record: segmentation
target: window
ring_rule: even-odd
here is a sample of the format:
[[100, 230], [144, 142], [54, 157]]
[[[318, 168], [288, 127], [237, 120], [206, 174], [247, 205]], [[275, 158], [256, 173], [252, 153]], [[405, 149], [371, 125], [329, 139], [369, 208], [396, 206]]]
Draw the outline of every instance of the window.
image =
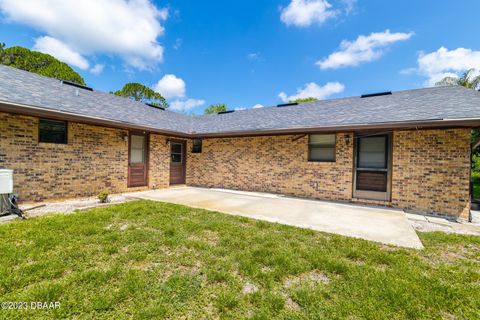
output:
[[358, 143], [358, 162], [357, 166], [360, 168], [385, 169], [387, 168], [387, 136], [374, 136], [370, 137], [364, 137], [360, 139]]
[[67, 144], [67, 122], [65, 121], [50, 120], [44, 119], [39, 119], [39, 136], [38, 141], [44, 143], [48, 143]]
[[309, 136], [309, 156], [308, 161], [326, 162], [335, 162], [335, 145], [336, 139], [335, 134], [314, 134]]
[[134, 164], [138, 164], [145, 163], [145, 136], [141, 135], [133, 135], [133, 133], [130, 137], [130, 163]]
[[193, 139], [192, 153], [201, 153], [202, 151], [202, 139]]
[[171, 146], [171, 162], [178, 163], [182, 163], [182, 146], [184, 146], [180, 143], [173, 143], [172, 141]]

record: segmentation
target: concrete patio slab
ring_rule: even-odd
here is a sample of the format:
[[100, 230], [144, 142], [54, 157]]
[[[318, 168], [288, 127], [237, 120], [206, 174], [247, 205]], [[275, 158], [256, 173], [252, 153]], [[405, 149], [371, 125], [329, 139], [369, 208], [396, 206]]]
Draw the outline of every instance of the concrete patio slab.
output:
[[171, 188], [137, 193], [135, 197], [184, 205], [262, 220], [348, 236], [404, 247], [421, 249], [423, 246], [416, 233], [408, 221], [403, 211], [390, 209], [303, 199], [279, 196], [278, 195], [218, 189], [213, 189], [189, 187]]

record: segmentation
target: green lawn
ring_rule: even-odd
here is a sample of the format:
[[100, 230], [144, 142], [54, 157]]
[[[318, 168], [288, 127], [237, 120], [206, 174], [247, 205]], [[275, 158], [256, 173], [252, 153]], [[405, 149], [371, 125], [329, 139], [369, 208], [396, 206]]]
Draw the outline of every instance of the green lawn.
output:
[[371, 242], [175, 205], [156, 202], [140, 201], [68, 215], [54, 215], [0, 226], [0, 301], [60, 301], [60, 309], [28, 311], [0, 310], [0, 318], [50, 317], [87, 319], [162, 318], [202, 319], [223, 318], [283, 319], [336, 318], [415, 319], [419, 318], [480, 319], [480, 237], [429, 233], [419, 234], [426, 248], [422, 251], [385, 246]]

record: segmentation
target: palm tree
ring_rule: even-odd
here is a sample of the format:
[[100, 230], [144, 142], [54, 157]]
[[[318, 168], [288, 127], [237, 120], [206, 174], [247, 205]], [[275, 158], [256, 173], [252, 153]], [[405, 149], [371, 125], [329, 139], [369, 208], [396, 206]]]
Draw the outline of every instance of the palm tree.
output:
[[456, 77], [448, 76], [444, 78], [440, 81], [436, 83], [436, 86], [462, 86], [466, 88], [480, 91], [480, 75], [475, 75], [477, 70], [472, 68], [467, 71], [463, 73], [461, 77]]

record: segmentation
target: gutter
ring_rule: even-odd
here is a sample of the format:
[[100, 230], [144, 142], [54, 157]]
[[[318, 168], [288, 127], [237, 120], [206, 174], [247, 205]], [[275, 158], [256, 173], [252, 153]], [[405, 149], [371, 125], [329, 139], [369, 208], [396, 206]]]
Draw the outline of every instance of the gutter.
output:
[[195, 137], [202, 138], [229, 137], [259, 136], [264, 135], [281, 135], [307, 133], [326, 133], [343, 132], [362, 131], [383, 129], [412, 130], [444, 128], [476, 127], [480, 125], [480, 118], [464, 118], [460, 119], [435, 119], [419, 121], [403, 121], [368, 124], [355, 124], [315, 127], [298, 127], [279, 129], [271, 129], [248, 131], [230, 131], [218, 133], [202, 133], [192, 132], [191, 135]]
[[184, 132], [162, 129], [126, 122], [98, 117], [82, 115], [77, 113], [55, 110], [22, 104], [0, 101], [0, 111], [11, 113], [50, 118], [104, 126], [123, 129], [129, 129], [145, 131], [183, 138], [209, 138], [232, 137], [262, 136], [269, 135], [283, 135], [305, 133], [323, 133], [346, 132], [371, 130], [386, 129], [401, 129], [410, 130], [442, 128], [475, 127], [480, 126], [480, 118], [440, 119], [433, 119], [418, 121], [404, 121], [364, 124], [355, 124], [315, 127], [295, 127], [275, 129], [251, 130], [228, 131], [217, 133], [204, 133], [192, 131], [188, 132]]

